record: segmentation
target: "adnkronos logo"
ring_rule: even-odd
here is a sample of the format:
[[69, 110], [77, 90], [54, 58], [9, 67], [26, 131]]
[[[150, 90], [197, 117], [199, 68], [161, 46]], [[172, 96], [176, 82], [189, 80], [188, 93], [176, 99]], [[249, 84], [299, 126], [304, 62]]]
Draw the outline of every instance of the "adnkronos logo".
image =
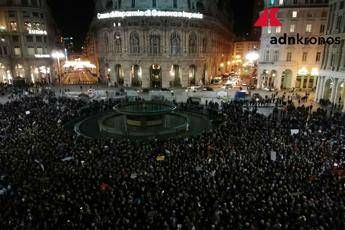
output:
[[[341, 37], [333, 37], [329, 36], [323, 37], [317, 37], [311, 36], [313, 37], [302, 36], [298, 33], [294, 36], [288, 36], [287, 33], [284, 33], [283, 36], [277, 37], [271, 37], [270, 42], [273, 45], [281, 44], [282, 45], [322, 45], [329, 44], [327, 45], [337, 44], [341, 44]], [[280, 8], [265, 8], [263, 12], [260, 16], [255, 23], [254, 27], [281, 27], [282, 24], [277, 17], [278, 11], [279, 13]], [[273, 5], [274, 1], [271, 0], [271, 4]]]
[[270, 40], [270, 44], [274, 45], [275, 44], [279, 44], [284, 45], [288, 44], [289, 45], [297, 45], [295, 44], [304, 45], [323, 45], [327, 44], [329, 45], [336, 44], [340, 44], [342, 38], [338, 37], [306, 37], [302, 36], [298, 33], [294, 36], [288, 36], [287, 33], [284, 33], [283, 36], [277, 37], [271, 37]]

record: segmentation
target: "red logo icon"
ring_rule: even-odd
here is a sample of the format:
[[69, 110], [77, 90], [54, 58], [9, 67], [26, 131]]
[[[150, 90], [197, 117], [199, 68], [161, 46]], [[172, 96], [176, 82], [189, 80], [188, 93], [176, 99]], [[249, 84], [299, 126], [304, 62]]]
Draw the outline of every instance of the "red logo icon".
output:
[[277, 27], [282, 26], [282, 24], [277, 17], [277, 14], [279, 10], [279, 8], [266, 8], [255, 23], [254, 27]]

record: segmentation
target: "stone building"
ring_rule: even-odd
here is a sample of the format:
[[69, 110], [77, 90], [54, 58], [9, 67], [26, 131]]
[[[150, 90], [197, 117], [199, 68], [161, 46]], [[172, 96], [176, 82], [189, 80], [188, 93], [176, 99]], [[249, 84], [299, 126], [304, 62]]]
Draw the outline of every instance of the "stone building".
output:
[[96, 5], [97, 18], [95, 17], [90, 28], [89, 37], [94, 37], [97, 41], [88, 43], [94, 44], [93, 51], [98, 57], [101, 79], [106, 80], [113, 84], [131, 87], [154, 88], [187, 87], [193, 85], [200, 85], [209, 83], [211, 78], [223, 72], [224, 64], [229, 60], [232, 53], [232, 25], [225, 22], [223, 13], [216, 7], [218, 1], [209, 0], [110, 0], [97, 0]]
[[324, 99], [343, 108], [343, 111], [345, 111], [345, 45], [344, 47], [345, 39], [345, 4], [343, 0], [330, 0], [329, 4], [330, 8], [330, 12], [326, 31], [327, 31], [326, 37], [340, 37], [341, 41], [340, 44], [325, 45], [324, 49], [324, 53], [321, 67], [320, 76], [318, 80], [315, 99], [318, 101]]
[[[322, 59], [323, 44], [319, 44], [318, 40], [326, 33], [328, 10], [328, 0], [317, 0], [313, 1], [305, 0], [265, 0], [265, 7], [269, 8], [274, 7], [280, 8], [277, 17], [282, 23], [282, 27], [263, 27], [261, 36], [258, 88], [269, 89], [288, 89], [293, 88], [305, 90], [311, 90], [316, 88], [316, 80], [319, 74], [320, 66]], [[303, 44], [297, 44], [300, 37], [310, 39], [312, 39], [310, 43], [303, 42]], [[283, 43], [274, 44], [271, 43], [272, 37], [279, 39]], [[310, 44], [315, 42], [316, 38], [317, 44]]]
[[27, 82], [51, 82], [52, 66], [53, 63], [50, 55], [57, 42], [56, 37], [57, 32], [46, 2], [46, 0], [0, 0], [0, 82], [11, 83], [15, 77], [24, 78]]

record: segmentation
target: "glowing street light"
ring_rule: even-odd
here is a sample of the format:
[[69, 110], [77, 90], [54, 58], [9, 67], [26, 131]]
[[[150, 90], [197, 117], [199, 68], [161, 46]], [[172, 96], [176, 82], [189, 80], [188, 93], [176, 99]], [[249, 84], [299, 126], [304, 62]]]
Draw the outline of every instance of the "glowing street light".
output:
[[53, 51], [51, 55], [52, 58], [57, 59], [58, 63], [58, 71], [57, 71], [59, 78], [59, 83], [61, 83], [60, 74], [60, 70], [61, 68], [60, 63], [60, 59], [64, 58], [65, 56], [65, 54], [61, 51]]
[[246, 59], [251, 63], [252, 63], [256, 62], [259, 58], [259, 56], [258, 52], [254, 51], [249, 52], [246, 56]]

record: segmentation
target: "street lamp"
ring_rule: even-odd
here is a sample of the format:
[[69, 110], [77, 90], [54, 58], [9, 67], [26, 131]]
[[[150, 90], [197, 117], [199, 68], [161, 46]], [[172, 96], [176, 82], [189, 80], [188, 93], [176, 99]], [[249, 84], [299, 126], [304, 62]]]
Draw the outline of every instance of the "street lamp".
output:
[[61, 68], [60, 63], [60, 59], [64, 58], [65, 56], [65, 54], [61, 51], [53, 51], [51, 55], [52, 58], [57, 59], [58, 63], [58, 71], [57, 71], [59, 79], [59, 83], [61, 83], [60, 68]]
[[259, 56], [258, 52], [254, 51], [249, 52], [246, 56], [246, 58], [250, 63], [254, 64], [259, 58]]

